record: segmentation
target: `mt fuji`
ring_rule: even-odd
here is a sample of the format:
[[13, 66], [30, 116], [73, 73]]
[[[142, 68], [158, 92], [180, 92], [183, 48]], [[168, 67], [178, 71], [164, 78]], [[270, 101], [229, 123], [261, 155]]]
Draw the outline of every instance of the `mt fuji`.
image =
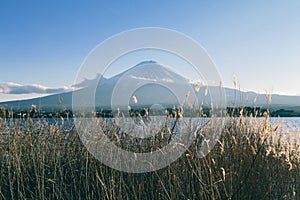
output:
[[[135, 96], [138, 105], [171, 104], [180, 104], [186, 97], [188, 92], [191, 99], [195, 97], [199, 103], [205, 100], [208, 105], [216, 102], [210, 102], [209, 93], [220, 91], [220, 87], [212, 86], [202, 86], [195, 92], [196, 85], [191, 81], [165, 66], [154, 61], [144, 61], [110, 78], [104, 77], [100, 74], [97, 74], [96, 78], [91, 80], [87, 80], [72, 86], [79, 89], [74, 91], [25, 100], [2, 102], [0, 106], [4, 106], [8, 109], [30, 109], [33, 104], [43, 110], [57, 110], [63, 108], [72, 109], [72, 97], [77, 96], [82, 97], [82, 105], [84, 105], [85, 97], [92, 93], [94, 98], [94, 103], [96, 107], [109, 108], [112, 106], [126, 106], [134, 104], [131, 97]], [[224, 88], [227, 104], [229, 106], [267, 106], [266, 94], [259, 94], [252, 92], [244, 92], [236, 89]], [[300, 96], [272, 95], [272, 100], [271, 105], [276, 106], [300, 106]], [[204, 98], [206, 92], [209, 94]]]
[[95, 102], [96, 106], [108, 106], [112, 104], [123, 106], [125, 106], [131, 103], [130, 98], [134, 95], [138, 100], [137, 104], [141, 105], [166, 104], [176, 104], [186, 96], [187, 92], [192, 90], [189, 80], [178, 74], [168, 68], [153, 61], [144, 61], [121, 73], [109, 79], [100, 79], [95, 96]]

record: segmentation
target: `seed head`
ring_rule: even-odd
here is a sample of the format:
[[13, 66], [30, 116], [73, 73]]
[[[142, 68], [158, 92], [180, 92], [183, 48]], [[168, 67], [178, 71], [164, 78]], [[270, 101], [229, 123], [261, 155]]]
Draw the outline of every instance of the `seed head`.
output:
[[136, 96], [132, 96], [132, 100], [134, 104], [137, 104], [138, 102], [138, 100]]

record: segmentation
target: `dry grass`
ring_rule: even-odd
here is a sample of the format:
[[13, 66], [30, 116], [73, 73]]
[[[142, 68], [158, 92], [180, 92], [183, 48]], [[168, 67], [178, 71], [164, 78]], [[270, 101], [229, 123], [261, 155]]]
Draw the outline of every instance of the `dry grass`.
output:
[[[299, 134], [288, 135], [279, 127], [271, 127], [267, 118], [241, 117], [228, 117], [223, 129], [221, 137], [213, 150], [202, 159], [197, 155], [197, 151], [203, 144], [199, 138], [190, 146], [182, 157], [167, 167], [157, 171], [141, 174], [131, 174], [117, 171], [102, 164], [91, 155], [82, 144], [75, 130], [69, 130], [58, 124], [50, 124], [41, 118], [38, 123], [29, 118], [20, 126], [20, 119], [8, 124], [5, 118], [0, 118], [0, 199], [297, 199], [300, 195], [300, 151]], [[198, 130], [199, 135], [208, 134], [214, 129], [208, 125], [204, 129]]]

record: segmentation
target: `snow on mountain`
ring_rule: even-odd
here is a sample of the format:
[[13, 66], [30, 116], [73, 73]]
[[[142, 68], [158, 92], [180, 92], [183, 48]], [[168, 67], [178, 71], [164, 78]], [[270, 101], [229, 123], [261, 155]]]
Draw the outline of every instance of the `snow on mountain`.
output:
[[131, 96], [136, 96], [140, 105], [146, 105], [158, 103], [163, 104], [173, 103], [177, 103], [183, 99], [188, 91], [191, 90], [191, 86], [188, 84], [188, 80], [178, 74], [154, 61], [146, 61], [140, 63], [129, 69], [117, 75], [106, 81], [102, 84], [100, 83], [96, 91], [96, 106], [109, 106], [111, 103], [115, 105], [127, 105], [131, 103], [129, 101]]

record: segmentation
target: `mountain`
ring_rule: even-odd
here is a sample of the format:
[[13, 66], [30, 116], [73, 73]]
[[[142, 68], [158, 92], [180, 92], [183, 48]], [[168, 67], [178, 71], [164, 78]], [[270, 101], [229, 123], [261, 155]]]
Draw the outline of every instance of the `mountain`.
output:
[[140, 63], [129, 69], [107, 80], [101, 81], [96, 90], [95, 101], [96, 106], [109, 106], [112, 104], [116, 106], [127, 106], [128, 104], [132, 104], [131, 97], [135, 96], [138, 100], [137, 104], [142, 105], [150, 105], [158, 103], [161, 104], [175, 104], [184, 99], [187, 91], [192, 90], [192, 88], [187, 79], [154, 61], [146, 61]]
[[[111, 108], [111, 103], [113, 107], [132, 105], [134, 104], [139, 105], [174, 104], [179, 104], [186, 98], [186, 94], [190, 93], [189, 100], [197, 99], [200, 104], [204, 100], [207, 105], [214, 102], [210, 102], [209, 94], [217, 94], [221, 91], [219, 87], [213, 86], [204, 86], [200, 87], [198, 92], [195, 91], [196, 84], [191, 84], [189, 80], [170, 69], [154, 61], [146, 61], [140, 63], [125, 71], [110, 78], [106, 78], [98, 74], [96, 79], [86, 80], [73, 86], [78, 88], [76, 91], [52, 95], [44, 97], [24, 100], [5, 102], [0, 103], [0, 106], [4, 106], [9, 109], [30, 109], [33, 104], [43, 110], [56, 110], [64, 107], [70, 109], [72, 108], [72, 98], [77, 96], [78, 106], [87, 105], [94, 100], [95, 107]], [[259, 94], [252, 92], [244, 92], [236, 89], [224, 88], [226, 96], [227, 106], [266, 106], [271, 99], [264, 94]], [[300, 96], [287, 96], [273, 94], [270, 105], [278, 107], [285, 107], [300, 106]], [[205, 98], [206, 89], [209, 92]], [[133, 95], [136, 102], [133, 101]], [[218, 99], [213, 100], [218, 102]], [[85, 101], [89, 103], [85, 104]]]

